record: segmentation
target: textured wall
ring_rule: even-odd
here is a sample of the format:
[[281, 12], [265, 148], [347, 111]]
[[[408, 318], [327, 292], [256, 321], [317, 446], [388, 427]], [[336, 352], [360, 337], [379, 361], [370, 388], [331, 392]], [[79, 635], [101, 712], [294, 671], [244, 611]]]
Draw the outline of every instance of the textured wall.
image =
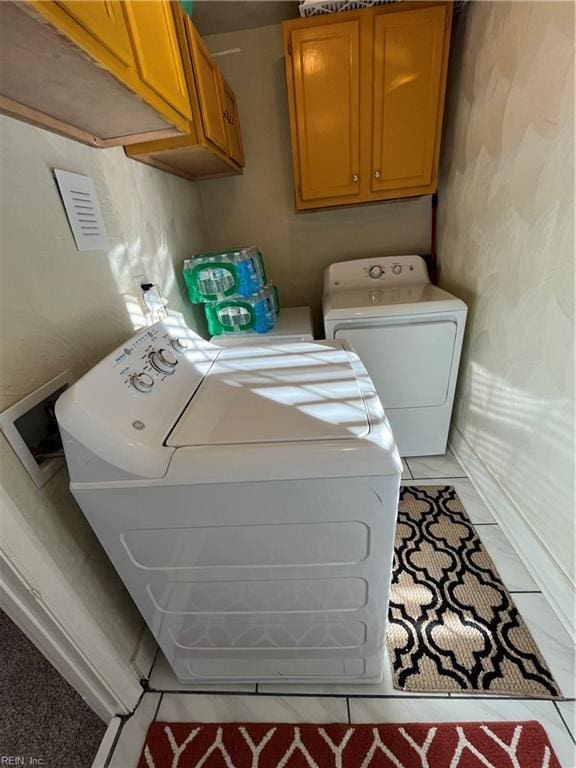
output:
[[367, 205], [356, 208], [296, 214], [294, 206], [292, 168], [281, 27], [278, 25], [206, 37], [211, 52], [240, 48], [240, 52], [218, 57], [216, 61], [237, 95], [246, 156], [246, 168], [243, 176], [200, 182], [212, 246], [221, 247], [254, 242], [262, 250], [271, 277], [279, 286], [281, 303], [287, 306], [312, 305], [319, 320], [323, 271], [331, 263], [348, 259], [411, 252], [428, 252], [430, 240], [430, 198], [426, 197], [409, 202]]
[[[162, 287], [172, 309], [185, 312], [191, 325], [194, 321], [183, 301], [183, 286], [180, 281], [180, 261], [186, 256], [207, 246], [205, 225], [196, 185], [126, 159], [122, 149], [96, 150], [7, 118], [0, 118], [1, 177], [0, 260], [1, 297], [0, 306], [0, 412], [68, 367], [78, 377], [146, 322], [136, 300], [134, 275], [144, 272]], [[124, 658], [130, 658], [142, 623], [121, 583], [68, 490], [68, 474], [62, 469], [42, 490], [36, 488], [4, 438], [0, 434], [0, 479], [15, 503]], [[77, 252], [50, 169], [54, 167], [90, 175], [95, 181], [110, 239], [110, 252]]]
[[573, 414], [574, 258], [574, 4], [566, 2], [479, 2], [470, 4], [458, 23], [451, 63], [450, 88], [440, 187], [439, 240], [441, 283], [467, 301], [471, 310], [455, 411], [455, 424], [566, 575], [574, 578]]

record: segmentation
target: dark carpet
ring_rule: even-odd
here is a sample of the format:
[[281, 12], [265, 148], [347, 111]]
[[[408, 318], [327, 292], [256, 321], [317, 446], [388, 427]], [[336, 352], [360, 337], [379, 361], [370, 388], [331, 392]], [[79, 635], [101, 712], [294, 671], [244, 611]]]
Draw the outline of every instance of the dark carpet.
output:
[[85, 703], [80, 696], [60, 675], [28, 639], [4, 613], [0, 612], [0, 764], [8, 764], [7, 757], [24, 758], [21, 762], [10, 763], [17, 765], [40, 765], [44, 768], [90, 768], [106, 728], [104, 724]]

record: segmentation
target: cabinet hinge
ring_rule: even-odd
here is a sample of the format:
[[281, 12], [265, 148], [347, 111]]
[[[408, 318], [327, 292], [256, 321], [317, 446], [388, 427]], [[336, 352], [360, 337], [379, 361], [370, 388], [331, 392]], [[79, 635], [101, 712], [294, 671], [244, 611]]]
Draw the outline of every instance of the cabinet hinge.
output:
[[297, 187], [298, 195], [301, 199], [302, 197], [302, 188], [301, 184], [298, 184]]
[[291, 38], [288, 38], [288, 47], [287, 45], [288, 53], [291, 57], [292, 55], [292, 47]]
[[432, 181], [435, 181], [436, 175], [436, 170], [435, 166], [433, 166], [432, 171]]

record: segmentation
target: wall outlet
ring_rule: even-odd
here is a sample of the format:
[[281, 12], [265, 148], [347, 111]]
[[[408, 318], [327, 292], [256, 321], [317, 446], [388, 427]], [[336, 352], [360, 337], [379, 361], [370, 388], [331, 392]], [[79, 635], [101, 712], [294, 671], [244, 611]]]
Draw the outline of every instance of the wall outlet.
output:
[[154, 320], [159, 319], [159, 313], [163, 315], [167, 301], [158, 285], [151, 282], [144, 273], [133, 276], [137, 290], [137, 298], [144, 315], [152, 315]]

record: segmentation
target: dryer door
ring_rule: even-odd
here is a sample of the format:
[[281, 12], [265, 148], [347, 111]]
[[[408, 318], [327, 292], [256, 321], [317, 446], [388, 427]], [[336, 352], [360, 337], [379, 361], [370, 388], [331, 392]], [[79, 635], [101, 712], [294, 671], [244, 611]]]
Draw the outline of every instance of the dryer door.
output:
[[339, 327], [334, 336], [349, 342], [364, 364], [376, 388], [385, 410], [390, 409], [437, 406], [443, 404], [447, 399], [457, 327], [455, 322], [439, 321], [380, 325]]

